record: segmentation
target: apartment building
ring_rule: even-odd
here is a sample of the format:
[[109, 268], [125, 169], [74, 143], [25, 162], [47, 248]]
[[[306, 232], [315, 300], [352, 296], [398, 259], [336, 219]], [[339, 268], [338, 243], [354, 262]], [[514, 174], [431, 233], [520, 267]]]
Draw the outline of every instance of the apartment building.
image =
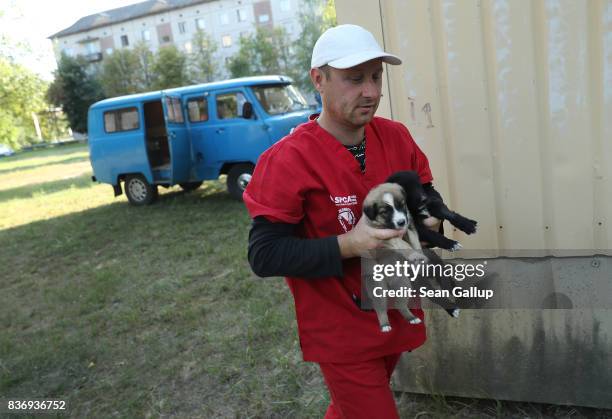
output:
[[[145, 41], [153, 52], [166, 45], [173, 44], [183, 51], [190, 53], [192, 49], [192, 39], [198, 29], [205, 31], [218, 44], [217, 55], [220, 62], [226, 63], [229, 58], [238, 51], [240, 36], [254, 33], [258, 26], [284, 27], [292, 41], [299, 36], [300, 30], [298, 17], [301, 0], [149, 0], [143, 2], [83, 17], [71, 26], [48, 37], [53, 42], [56, 59], [59, 60], [62, 52], [70, 56], [82, 55], [91, 63], [99, 62], [107, 55], [120, 48], [130, 48], [141, 41]], [[221, 70], [225, 72], [225, 66], [221, 65]]]

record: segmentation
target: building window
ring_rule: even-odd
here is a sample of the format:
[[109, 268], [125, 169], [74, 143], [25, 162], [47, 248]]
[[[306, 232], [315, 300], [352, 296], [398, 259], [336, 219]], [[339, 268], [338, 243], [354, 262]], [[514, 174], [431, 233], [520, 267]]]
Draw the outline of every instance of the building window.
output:
[[105, 52], [106, 52], [107, 55], [111, 55], [113, 52], [113, 48], [109, 47], [110, 48], [107, 48]]
[[121, 38], [121, 44], [124, 48], [125, 47], [129, 46], [129, 42], [128, 37], [127, 35], [122, 35]]
[[188, 117], [190, 122], [200, 122], [208, 120], [208, 106], [206, 98], [201, 98], [189, 99], [187, 103]]
[[246, 10], [244, 9], [239, 9], [235, 12], [237, 12], [237, 18], [238, 22], [242, 22], [246, 21], [247, 17]]
[[222, 43], [223, 47], [227, 48], [232, 46], [232, 39], [230, 35], [226, 35], [222, 37]]
[[171, 40], [169, 35], [163, 35], [161, 41], [161, 43], [169, 43]]
[[201, 30], [205, 29], [205, 22], [203, 18], [199, 18], [197, 19], [196, 20], [196, 25], [197, 29], [201, 29]]
[[285, 12], [290, 11], [290, 0], [281, 0], [280, 3], [280, 7], [281, 11]]
[[178, 26], [179, 30], [179, 33], [184, 34], [187, 32], [186, 29], [186, 22], [179, 22]]
[[94, 54], [100, 52], [99, 45], [97, 42], [88, 42], [85, 44], [85, 48], [87, 52], [87, 54]]
[[192, 51], [192, 43], [190, 41], [186, 41], [184, 45], [184, 48], [187, 53], [191, 53]]
[[267, 14], [261, 14], [263, 15], [259, 15], [258, 18], [259, 23], [267, 23], [269, 20], [269, 15]]
[[104, 115], [104, 128], [107, 133], [123, 131], [134, 130], [139, 128], [139, 117], [137, 108], [133, 107], [134, 108], [129, 108], [105, 112]]
[[148, 30], [143, 30], [142, 33], [142, 39], [145, 41], [150, 41], [151, 37], [150, 35], [150, 31]]
[[229, 24], [229, 18], [227, 13], [222, 13], [220, 16], [220, 18], [221, 24], [225, 25]]

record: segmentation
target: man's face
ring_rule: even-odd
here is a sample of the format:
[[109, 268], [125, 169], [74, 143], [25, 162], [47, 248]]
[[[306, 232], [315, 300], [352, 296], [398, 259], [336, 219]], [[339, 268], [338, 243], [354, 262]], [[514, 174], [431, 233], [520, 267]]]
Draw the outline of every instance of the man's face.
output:
[[319, 70], [320, 78], [313, 74], [313, 80], [317, 89], [321, 94], [324, 112], [335, 121], [350, 128], [362, 127], [371, 121], [378, 107], [381, 95], [383, 66], [381, 59], [375, 59], [348, 69], [336, 69], [328, 66], [328, 77]]

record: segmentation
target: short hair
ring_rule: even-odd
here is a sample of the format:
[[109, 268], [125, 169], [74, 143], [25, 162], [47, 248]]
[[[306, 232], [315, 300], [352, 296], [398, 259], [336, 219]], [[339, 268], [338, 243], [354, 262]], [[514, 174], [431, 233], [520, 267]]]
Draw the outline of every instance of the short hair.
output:
[[330, 80], [331, 76], [330, 66], [328, 64], [322, 65], [324, 66], [319, 67], [319, 71], [320, 70], [324, 73], [326, 80]]

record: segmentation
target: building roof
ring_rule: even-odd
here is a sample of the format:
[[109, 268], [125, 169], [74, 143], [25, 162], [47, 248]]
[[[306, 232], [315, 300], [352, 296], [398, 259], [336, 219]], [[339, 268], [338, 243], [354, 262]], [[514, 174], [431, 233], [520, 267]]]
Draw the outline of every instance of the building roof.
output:
[[49, 39], [61, 37], [91, 30], [92, 29], [131, 20], [146, 16], [186, 7], [202, 3], [207, 3], [215, 0], [149, 0], [146, 1], [90, 15], [81, 18], [74, 24], [50, 36]]

